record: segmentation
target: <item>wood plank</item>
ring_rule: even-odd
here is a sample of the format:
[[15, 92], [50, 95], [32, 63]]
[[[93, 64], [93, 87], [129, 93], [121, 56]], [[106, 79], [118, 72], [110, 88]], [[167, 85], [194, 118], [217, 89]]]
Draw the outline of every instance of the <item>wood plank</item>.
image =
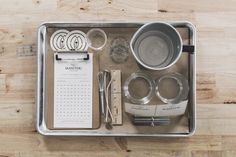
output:
[[142, 138], [140, 139], [136, 138], [130, 139], [126, 142], [128, 142], [128, 149], [133, 150], [157, 150], [155, 149], [162, 150], [221, 150], [222, 147], [221, 142], [221, 136], [194, 136], [190, 138], [176, 139], [164, 139]]
[[235, 94], [236, 89], [236, 85], [234, 80], [236, 79], [236, 73], [232, 72], [228, 72], [226, 71], [223, 73], [216, 73], [210, 72], [212, 73], [206, 72], [202, 72], [197, 74], [197, 91], [198, 103], [210, 103], [214, 104], [219, 103], [217, 104], [230, 103], [235, 103], [236, 101], [236, 92]]
[[92, 150], [97, 151], [119, 151], [120, 149], [117, 145], [112, 138], [91, 138], [87, 137], [75, 138], [52, 138], [44, 138], [40, 135], [35, 132], [31, 132], [33, 133], [8, 133], [10, 134], [2, 133], [0, 135], [0, 139], [1, 137], [0, 143], [1, 147], [0, 148], [0, 153], [3, 152], [28, 152], [32, 151], [45, 152], [75, 152], [79, 153], [81, 151], [88, 152]]
[[199, 135], [232, 135], [236, 136], [236, 131], [235, 133], [236, 126], [236, 122], [235, 118], [233, 119], [202, 119], [198, 118], [197, 121], [197, 129], [196, 134]]
[[35, 127], [36, 121], [36, 108], [35, 104], [29, 103], [28, 104], [26, 103], [23, 104], [19, 103], [15, 104], [11, 103], [7, 103], [5, 104], [1, 103], [0, 108], [1, 112], [0, 117], [1, 121], [0, 122], [0, 132], [14, 133], [16, 132], [20, 133], [29, 132], [34, 132], [36, 131]]
[[21, 151], [17, 153], [8, 153], [2, 155], [5, 156], [12, 157], [13, 155], [11, 156], [10, 155], [10, 154], [14, 154], [15, 155], [13, 156], [20, 157], [32, 157], [32, 153], [34, 156], [35, 157], [69, 157], [91, 157], [95, 156], [102, 157], [108, 157], [112, 156], [117, 157], [126, 156], [124, 155], [128, 154], [120, 151], [101, 151], [97, 150], [93, 151], [75, 151], [77, 150], [70, 152], [71, 151], [67, 151], [61, 152], [53, 151], [47, 150], [49, 151], [42, 151], [44, 152], [36, 151]]
[[3, 104], [8, 104], [23, 103], [21, 104], [33, 103], [31, 104], [35, 103], [35, 92], [29, 91], [31, 92], [6, 92], [8, 93], [4, 92], [0, 92], [0, 103]]
[[223, 151], [192, 151], [192, 155], [191, 153], [192, 157], [200, 157], [198, 156], [205, 157], [223, 157]]
[[223, 136], [222, 139], [222, 144], [223, 150], [227, 150], [231, 151], [234, 150], [235, 152], [236, 142], [236, 136], [230, 136], [226, 135], [228, 136]]
[[201, 155], [201, 157], [235, 157], [235, 151], [193, 151], [192, 153], [187, 151], [165, 151], [161, 150], [159, 151], [143, 151], [133, 152], [109, 151], [99, 151], [87, 152], [83, 151], [71, 152], [54, 152], [56, 151], [49, 152], [51, 151], [46, 152], [32, 151], [5, 153], [1, 153], [0, 155], [4, 157], [18, 157], [22, 156], [27, 157], [31, 157], [33, 153], [35, 157], [42, 157], [40, 156], [49, 157], [84, 157], [82, 156], [91, 157], [96, 156], [101, 157], [105, 157], [114, 156], [114, 157], [118, 156], [141, 157], [152, 157], [156, 156], [161, 157], [195, 157]]
[[[236, 0], [230, 0], [225, 1], [217, 0], [201, 1], [187, 0], [178, 1], [176, 0], [152, 0], [146, 1], [124, 0], [107, 0], [103, 1], [97, 0], [53, 0], [49, 1], [45, 0], [12, 0], [10, 1], [2, 1], [2, 6], [0, 10], [0, 106], [0, 157], [41, 156], [86, 156], [90, 157], [95, 156], [162, 156], [168, 157], [172, 156], [181, 157], [195, 156], [212, 157], [231, 157], [236, 156], [236, 114], [235, 116], [236, 108], [236, 75], [235, 71], [236, 49], [235, 45], [236, 39]], [[19, 49], [23, 46], [36, 46], [37, 40], [37, 28], [43, 21], [59, 21], [84, 21], [88, 20], [113, 21], [159, 21], [188, 20], [194, 23], [197, 28], [197, 42], [198, 46], [197, 59], [197, 130], [196, 135], [190, 138], [182, 139], [126, 138], [45, 138], [38, 134], [35, 129], [35, 94], [36, 72], [36, 50], [27, 55]]]
[[[236, 13], [235, 11], [225, 12], [221, 11], [223, 12], [213, 11], [215, 12], [197, 12], [195, 13], [195, 17], [197, 28], [207, 27], [208, 28], [220, 28], [224, 27], [227, 28], [234, 28], [236, 25], [235, 18], [236, 20]], [[220, 6], [219, 8], [221, 8]], [[210, 23], [209, 21], [210, 19]]]
[[165, 150], [161, 150], [151, 151], [146, 150], [142, 151], [132, 151], [126, 154], [131, 157], [158, 157], [156, 156], [161, 157], [188, 157], [192, 154], [190, 152], [186, 151], [177, 151]]
[[236, 152], [234, 151], [192, 151], [192, 157], [200, 157], [198, 156], [205, 157], [234, 157], [236, 156]]
[[39, 0], [27, 1], [29, 0], [23, 0], [20, 2], [16, 0], [13, 0], [9, 1], [4, 1], [4, 7], [2, 7], [0, 11], [1, 15], [7, 14], [5, 15], [14, 14], [19, 14], [36, 13], [40, 13], [41, 11], [52, 12], [56, 10], [57, 6], [57, 1], [53, 1]]
[[235, 11], [235, 7], [236, 3], [234, 0], [227, 0], [227, 5], [225, 5], [225, 1], [217, 0], [210, 0], [206, 1], [202, 0], [197, 1], [193, 0], [184, 0], [180, 1], [176, 0], [158, 0], [158, 10], [162, 12], [177, 12], [175, 13], [183, 12], [187, 13], [198, 12], [213, 12], [218, 11], [216, 12], [225, 11], [223, 12]]
[[235, 147], [233, 151], [223, 151], [223, 157], [236, 157], [236, 154]]
[[230, 119], [236, 119], [236, 113], [235, 115], [236, 106], [235, 104], [227, 103], [223, 104], [197, 104], [197, 115], [198, 119]]
[[[3, 90], [0, 90], [2, 92], [26, 92], [35, 92], [36, 81], [35, 74], [6, 74], [8, 75], [3, 74], [4, 77], [5, 75], [4, 84]], [[2, 75], [1, 73], [0, 75]]]

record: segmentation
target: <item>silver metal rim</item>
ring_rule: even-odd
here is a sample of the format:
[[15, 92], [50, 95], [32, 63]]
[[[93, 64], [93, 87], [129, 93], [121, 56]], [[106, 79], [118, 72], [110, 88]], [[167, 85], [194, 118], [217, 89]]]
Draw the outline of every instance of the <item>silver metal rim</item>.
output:
[[131, 51], [133, 55], [137, 62], [143, 66], [144, 67], [151, 70], [163, 70], [168, 68], [175, 64], [179, 59], [181, 55], [182, 51], [182, 39], [178, 31], [170, 24], [163, 22], [154, 22], [156, 23], [160, 23], [165, 25], [173, 29], [176, 33], [178, 37], [180, 42], [180, 47], [181, 45], [180, 50], [178, 56], [176, 58], [172, 63], [165, 67], [157, 68], [150, 67], [144, 64], [137, 56], [134, 51], [133, 47], [132, 46], [132, 42], [133, 44], [134, 40], [139, 32], [144, 28], [149, 25], [154, 24], [153, 22], [151, 23], [149, 23], [145, 24], [136, 31], [131, 40], [130, 45]]
[[[135, 72], [137, 73], [132, 73], [129, 78], [125, 81], [124, 87], [123, 87], [125, 95], [131, 102], [136, 103], [141, 105], [143, 104], [147, 104], [152, 98], [155, 94], [155, 83], [153, 79], [148, 75], [142, 72]], [[132, 81], [138, 78], [141, 78], [145, 80], [145, 82], [146, 80], [149, 86], [149, 91], [147, 95], [142, 98], [139, 99], [132, 96], [129, 91], [129, 86], [131, 82]]]
[[[91, 29], [87, 32], [86, 36], [87, 34], [87, 36], [89, 47], [90, 48], [96, 51], [102, 50], [106, 44], [107, 42], [107, 36], [105, 32], [101, 29], [97, 28], [93, 28], [95, 29]], [[94, 47], [92, 46], [92, 42], [89, 37], [89, 35], [94, 31], [99, 31], [101, 34], [102, 32], [102, 34], [104, 38], [104, 43], [99, 47]]]

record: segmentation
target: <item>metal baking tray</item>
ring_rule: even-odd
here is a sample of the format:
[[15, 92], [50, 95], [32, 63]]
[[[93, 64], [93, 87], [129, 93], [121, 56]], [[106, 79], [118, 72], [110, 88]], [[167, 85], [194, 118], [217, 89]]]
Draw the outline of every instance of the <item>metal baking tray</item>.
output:
[[[188, 137], [193, 135], [196, 129], [196, 32], [195, 26], [191, 23], [186, 21], [180, 21], [176, 22], [168, 22], [176, 28], [184, 28], [188, 30], [188, 37], [187, 44], [195, 46], [195, 50], [194, 53], [187, 53], [188, 65], [188, 78], [190, 87], [188, 108], [186, 112], [188, 124], [187, 125], [188, 129], [184, 132], [148, 132], [121, 132], [117, 132], [100, 130], [52, 130], [47, 127], [46, 120], [46, 112], [47, 103], [46, 105], [47, 86], [47, 82], [46, 77], [47, 73], [46, 68], [46, 62], [49, 44], [48, 43], [49, 38], [48, 33], [48, 29], [55, 28], [59, 29], [63, 29], [86, 28], [84, 29], [93, 28], [113, 29], [120, 28], [133, 28], [137, 29], [146, 23], [136, 22], [138, 23], [102, 23], [96, 22], [90, 23], [72, 22], [74, 23], [56, 22], [50, 22], [44, 23], [39, 27], [38, 32], [38, 40], [37, 71], [37, 87], [36, 94], [37, 116], [37, 120], [36, 127], [38, 132], [43, 135], [48, 136], [108, 136], [139, 137]], [[117, 127], [122, 127], [121, 125]]]

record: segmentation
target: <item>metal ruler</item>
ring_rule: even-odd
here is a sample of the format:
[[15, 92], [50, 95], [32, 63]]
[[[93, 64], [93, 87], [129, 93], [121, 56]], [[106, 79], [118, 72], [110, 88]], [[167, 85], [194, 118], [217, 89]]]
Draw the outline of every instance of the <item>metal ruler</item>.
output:
[[111, 70], [111, 76], [112, 80], [111, 87], [111, 109], [113, 117], [112, 125], [122, 125], [122, 105], [121, 88], [121, 71], [119, 70]]

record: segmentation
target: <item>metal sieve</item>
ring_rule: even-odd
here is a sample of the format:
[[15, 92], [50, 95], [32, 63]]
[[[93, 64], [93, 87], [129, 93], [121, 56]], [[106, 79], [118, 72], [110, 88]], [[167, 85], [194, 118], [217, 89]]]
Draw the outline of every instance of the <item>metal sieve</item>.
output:
[[[161, 77], [157, 80], [156, 81], [156, 94], [160, 100], [164, 102], [165, 103], [171, 104], [175, 104], [187, 99], [189, 90], [188, 80], [182, 75], [178, 73], [169, 73], [171, 74], [167, 74]], [[169, 80], [171, 80], [176, 84], [176, 88], [178, 88], [178, 92], [174, 96], [170, 98], [171, 97], [166, 97], [163, 93], [163, 89], [166, 90], [174, 90], [173, 87], [174, 89], [173, 85], [171, 86], [172, 85], [167, 86], [165, 85], [163, 84]], [[162, 84], [163, 85], [164, 85], [164, 88], [160, 88]]]
[[137, 62], [147, 69], [156, 70], [162, 70], [167, 68], [176, 63], [177, 61], [180, 57], [182, 50], [182, 40], [179, 34], [175, 28], [169, 24], [167, 23], [159, 22], [155, 22], [157, 23], [148, 23], [142, 26], [132, 37], [130, 45], [132, 53], [134, 56]]
[[[129, 99], [132, 103], [143, 104], [147, 104], [152, 98], [155, 94], [155, 81], [148, 75], [142, 72], [135, 72], [137, 73], [132, 73], [129, 78], [125, 81], [124, 86], [124, 93], [128, 100]], [[146, 81], [148, 90], [147, 95], [141, 98], [137, 98], [136, 95], [130, 93], [130, 86], [129, 86], [132, 81], [136, 80], [138, 79], [144, 79], [142, 80]]]

